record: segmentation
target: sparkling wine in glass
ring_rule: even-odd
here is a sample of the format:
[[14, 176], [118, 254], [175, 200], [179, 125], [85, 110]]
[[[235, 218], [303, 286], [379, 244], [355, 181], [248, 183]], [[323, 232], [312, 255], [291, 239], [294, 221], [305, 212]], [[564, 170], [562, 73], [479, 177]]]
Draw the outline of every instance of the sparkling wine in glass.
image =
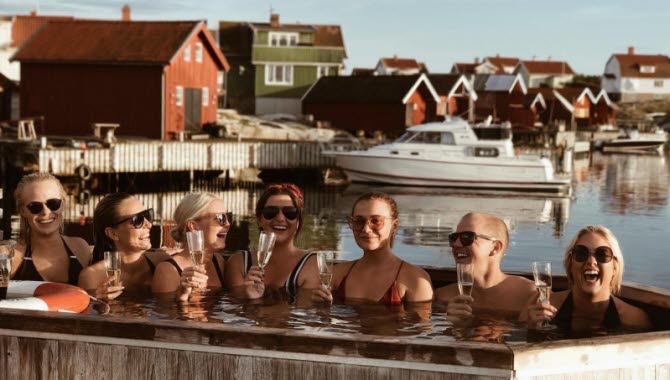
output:
[[[542, 304], [549, 304], [552, 286], [551, 262], [532, 262], [532, 270], [535, 284], [540, 296], [540, 300]], [[546, 322], [538, 329], [547, 330], [555, 329], [557, 327]]]
[[467, 264], [457, 263], [456, 267], [457, 271], [457, 276], [459, 292], [462, 296], [463, 295], [471, 296], [473, 285], [473, 268], [472, 264]]
[[261, 231], [259, 237], [257, 257], [258, 259], [258, 266], [262, 269], [266, 266], [270, 259], [275, 242], [276, 236], [274, 232], [266, 233], [265, 231]]
[[204, 251], [204, 240], [202, 231], [198, 230], [193, 231], [187, 231], [186, 234], [188, 247], [191, 260], [194, 266], [200, 269], [204, 269], [204, 260], [205, 256]]
[[121, 277], [120, 260], [119, 251], [104, 251], [104, 260], [108, 279], [111, 280], [110, 283], [113, 286], [119, 286]]
[[319, 271], [319, 275], [322, 286], [326, 289], [328, 289], [332, 280], [332, 268], [334, 257], [334, 251], [319, 251], [317, 254], [317, 262]]

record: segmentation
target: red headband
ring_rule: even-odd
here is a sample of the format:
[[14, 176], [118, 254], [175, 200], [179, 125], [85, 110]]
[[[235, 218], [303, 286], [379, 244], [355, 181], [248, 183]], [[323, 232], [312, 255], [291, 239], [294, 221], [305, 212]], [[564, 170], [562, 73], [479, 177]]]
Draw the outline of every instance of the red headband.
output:
[[266, 187], [266, 190], [277, 189], [284, 189], [289, 191], [295, 195], [301, 202], [304, 202], [303, 194], [297, 186], [291, 183], [279, 183], [277, 184], [271, 184]]

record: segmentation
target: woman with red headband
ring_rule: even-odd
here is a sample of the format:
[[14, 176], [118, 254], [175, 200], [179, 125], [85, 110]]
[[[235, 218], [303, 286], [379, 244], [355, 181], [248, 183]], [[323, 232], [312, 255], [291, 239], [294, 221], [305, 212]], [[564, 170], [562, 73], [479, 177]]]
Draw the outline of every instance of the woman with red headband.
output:
[[237, 297], [253, 299], [262, 297], [268, 288], [275, 289], [283, 288], [290, 297], [296, 297], [299, 288], [311, 289], [320, 286], [317, 263], [314, 253], [308, 253], [295, 246], [295, 240], [303, 225], [304, 207], [304, 201], [302, 193], [298, 187], [292, 184], [273, 184], [268, 186], [257, 202], [255, 212], [259, 231], [271, 232], [276, 235], [276, 242], [269, 261], [263, 269], [259, 268], [257, 257], [248, 251], [237, 254], [230, 258], [226, 266], [226, 273], [224, 277], [226, 285]]
[[403, 260], [392, 252], [393, 241], [399, 225], [397, 204], [389, 195], [382, 193], [366, 193], [357, 199], [352, 208], [352, 215], [347, 218], [357, 244], [363, 251], [363, 258], [337, 265], [333, 269], [332, 290], [319, 287], [312, 291], [312, 300], [316, 302], [332, 302], [334, 297], [340, 301], [355, 299], [389, 305], [399, 305], [405, 302], [425, 302], [433, 300], [433, 292], [430, 278], [424, 270]]

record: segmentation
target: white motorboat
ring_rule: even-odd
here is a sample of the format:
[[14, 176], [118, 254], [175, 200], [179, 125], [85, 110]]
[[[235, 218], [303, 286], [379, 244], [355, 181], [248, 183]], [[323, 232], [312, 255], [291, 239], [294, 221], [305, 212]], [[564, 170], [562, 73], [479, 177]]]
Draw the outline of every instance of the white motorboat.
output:
[[602, 142], [602, 148], [603, 152], [622, 153], [635, 153], [639, 154], [650, 153], [661, 153], [665, 144], [667, 141], [667, 132], [660, 130], [654, 133], [641, 135], [638, 130], [621, 130], [618, 137], [615, 139]]
[[500, 189], [518, 191], [533, 191], [569, 195], [571, 190], [570, 179], [555, 178], [553, 165], [549, 159], [536, 156], [516, 156], [510, 134], [497, 139], [480, 139], [469, 124], [460, 118], [451, 118], [444, 122], [430, 123], [409, 127], [405, 133], [393, 143], [375, 146], [366, 150], [345, 152], [334, 152], [337, 165], [342, 168], [351, 181], [403, 185], [490, 189]]

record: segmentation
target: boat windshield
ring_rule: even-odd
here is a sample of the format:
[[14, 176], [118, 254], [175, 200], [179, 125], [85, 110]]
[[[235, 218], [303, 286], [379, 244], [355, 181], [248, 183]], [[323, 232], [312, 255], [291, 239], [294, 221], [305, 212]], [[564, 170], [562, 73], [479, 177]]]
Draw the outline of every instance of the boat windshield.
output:
[[434, 144], [455, 145], [454, 135], [450, 132], [406, 132], [394, 142], [406, 143], [429, 144]]

